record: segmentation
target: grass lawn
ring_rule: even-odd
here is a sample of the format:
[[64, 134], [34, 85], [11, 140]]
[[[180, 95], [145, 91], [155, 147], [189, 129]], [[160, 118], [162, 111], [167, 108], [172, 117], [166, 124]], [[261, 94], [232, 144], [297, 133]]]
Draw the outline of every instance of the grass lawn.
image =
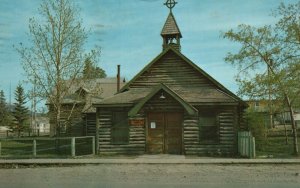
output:
[[[258, 158], [296, 158], [294, 157], [299, 158], [299, 155], [298, 157], [293, 155], [293, 139], [292, 137], [288, 137], [288, 144], [286, 144], [285, 137], [283, 136], [279, 136], [273, 137], [275, 136], [271, 137], [268, 137], [265, 143], [256, 143], [261, 145], [260, 146], [260, 147], [256, 149], [256, 154]], [[300, 139], [298, 136], [298, 145], [300, 148]]]
[[[55, 140], [40, 140], [36, 137], [36, 151], [37, 155], [36, 158], [66, 158], [71, 157], [71, 139], [66, 139], [58, 140], [55, 144]], [[1, 140], [1, 154], [0, 158], [33, 158], [33, 140]], [[92, 138], [86, 139], [76, 139], [75, 146], [76, 156], [83, 155], [87, 155], [92, 154]]]

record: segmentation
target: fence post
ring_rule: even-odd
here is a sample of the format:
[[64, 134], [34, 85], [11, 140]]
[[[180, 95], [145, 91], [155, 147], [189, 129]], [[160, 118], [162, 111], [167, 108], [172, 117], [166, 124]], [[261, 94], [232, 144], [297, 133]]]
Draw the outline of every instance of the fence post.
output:
[[33, 155], [35, 158], [37, 154], [36, 151], [36, 139], [33, 139]]
[[71, 153], [72, 157], [75, 157], [75, 137], [72, 137], [71, 140]]
[[249, 150], [248, 148], [249, 154], [249, 158], [253, 158], [253, 140], [251, 135], [250, 133], [247, 139], [249, 142]]
[[2, 155], [1, 150], [2, 150], [2, 146], [0, 141], [0, 157]]
[[95, 154], [95, 137], [93, 135], [92, 140], [92, 150], [94, 156]]
[[252, 137], [253, 141], [253, 158], [256, 158], [256, 150], [255, 141], [255, 137]]

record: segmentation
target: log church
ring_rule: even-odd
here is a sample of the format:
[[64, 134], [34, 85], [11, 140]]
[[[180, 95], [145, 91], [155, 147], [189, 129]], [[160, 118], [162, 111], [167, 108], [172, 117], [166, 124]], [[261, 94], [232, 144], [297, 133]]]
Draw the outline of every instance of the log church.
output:
[[159, 54], [117, 93], [113, 96], [93, 104], [96, 109], [96, 131], [97, 149], [99, 154], [168, 154], [214, 156], [233, 156], [237, 154], [237, 132], [246, 128], [243, 122], [243, 113], [247, 106], [245, 102], [230, 91], [181, 53], [181, 43], [182, 35], [175, 19], [172, 9], [176, 3], [174, 0], [168, 0], [165, 4], [170, 10], [169, 14], [163, 27], [161, 32], [162, 42], [162, 52]]

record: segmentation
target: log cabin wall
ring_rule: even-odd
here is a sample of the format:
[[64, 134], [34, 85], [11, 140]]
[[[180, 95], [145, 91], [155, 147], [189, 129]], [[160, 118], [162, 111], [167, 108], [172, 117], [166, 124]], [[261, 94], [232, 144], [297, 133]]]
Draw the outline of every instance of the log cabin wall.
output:
[[198, 116], [194, 117], [191, 117], [186, 115], [184, 116], [183, 129], [183, 139], [184, 149], [184, 153], [188, 155], [198, 155], [199, 151], [199, 123]]
[[[138, 126], [129, 124], [131, 123], [128, 120], [129, 132], [129, 139], [128, 143], [124, 144], [114, 144], [112, 140], [113, 115], [114, 112], [124, 112], [128, 113], [129, 108], [122, 108], [99, 108], [97, 109], [98, 137], [98, 153], [102, 155], [121, 154], [143, 154], [145, 151], [145, 125], [140, 125]], [[144, 117], [138, 117], [143, 118]]]
[[185, 153], [193, 155], [214, 156], [218, 155], [223, 156], [232, 156], [236, 154], [237, 150], [237, 136], [236, 134], [238, 121], [237, 112], [237, 108], [234, 106], [215, 106], [213, 107], [197, 106], [199, 113], [199, 117], [201, 117], [201, 113], [208, 110], [212, 110], [216, 113], [217, 125], [217, 137], [214, 143], [209, 143], [201, 140], [201, 132], [200, 121], [198, 117], [190, 117], [186, 116], [184, 122], [184, 141]]
[[238, 109], [238, 123], [239, 121], [238, 131], [249, 131], [249, 128], [247, 124], [246, 115], [246, 108], [242, 106], [239, 106]]
[[87, 113], [85, 116], [85, 135], [88, 136], [95, 136], [96, 134], [96, 113]]
[[[237, 152], [237, 132], [239, 122], [238, 107], [233, 105], [224, 105], [194, 106], [199, 112], [198, 116], [194, 116], [192, 117], [185, 113], [183, 107], [174, 99], [166, 93], [163, 94], [165, 98], [161, 99], [162, 92], [159, 92], [149, 100], [140, 111], [137, 118], [129, 119], [129, 142], [126, 144], [113, 144], [112, 141], [112, 132], [111, 134], [113, 118], [113, 113], [117, 111], [127, 112], [132, 108], [98, 108], [98, 116], [97, 116], [99, 127], [98, 133], [99, 137], [98, 144], [99, 142], [99, 154], [142, 154], [146, 152], [147, 120], [147, 113], [152, 112], [180, 112], [185, 116], [182, 123], [183, 131], [182, 143], [183, 147], [183, 153], [189, 155], [212, 156], [234, 156]], [[217, 127], [216, 142], [212, 143], [204, 142], [201, 138], [202, 131], [199, 120], [203, 113], [208, 111], [213, 111], [215, 114]], [[139, 119], [138, 121], [142, 120], [143, 125], [134, 123], [130, 123], [132, 120], [136, 122], [135, 119]]]

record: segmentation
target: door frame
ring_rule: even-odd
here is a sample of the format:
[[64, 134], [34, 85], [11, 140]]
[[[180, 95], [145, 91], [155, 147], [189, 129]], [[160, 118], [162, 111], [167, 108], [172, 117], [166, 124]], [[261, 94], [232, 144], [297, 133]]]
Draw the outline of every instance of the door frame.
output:
[[166, 146], [165, 139], [165, 134], [166, 129], [165, 116], [166, 114], [170, 114], [174, 113], [177, 114], [181, 114], [181, 120], [180, 125], [181, 129], [181, 144], [180, 151], [179, 155], [183, 155], [184, 153], [184, 128], [183, 124], [184, 120], [184, 112], [180, 111], [148, 111], [146, 114], [146, 143], [145, 152], [149, 154], [151, 154], [149, 151], [148, 147], [149, 141], [149, 129], [150, 123], [149, 118], [149, 114], [163, 114], [164, 118], [163, 138], [163, 150], [162, 154], [167, 154], [165, 144]]

